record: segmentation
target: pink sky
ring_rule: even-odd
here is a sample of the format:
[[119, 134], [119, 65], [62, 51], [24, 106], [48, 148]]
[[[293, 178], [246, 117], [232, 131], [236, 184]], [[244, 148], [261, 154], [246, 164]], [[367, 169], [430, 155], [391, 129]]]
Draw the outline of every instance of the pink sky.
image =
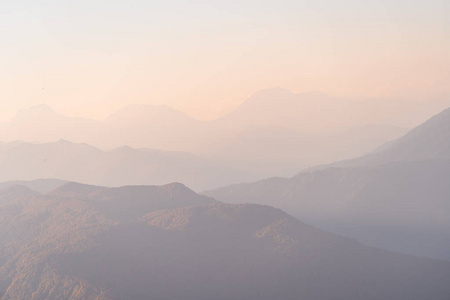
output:
[[11, 1], [0, 8], [0, 30], [2, 37], [0, 80], [0, 120], [8, 120], [18, 109], [45, 102], [60, 113], [101, 119], [129, 103], [168, 104], [200, 119], [212, 119], [233, 109], [248, 96], [259, 89], [281, 87], [297, 92], [316, 90], [336, 96], [358, 99], [375, 97], [416, 101], [426, 101], [444, 99], [450, 95], [450, 8], [447, 1], [397, 1], [393, 3], [361, 3], [357, 1], [337, 2], [329, 0], [314, 4], [307, 4], [300, 1], [280, 1], [216, 2], [219, 4], [195, 4], [189, 1], [175, 1], [170, 5], [160, 1], [147, 2], [143, 1], [105, 3], [101, 1], [58, 2], [38, 1], [18, 4]]

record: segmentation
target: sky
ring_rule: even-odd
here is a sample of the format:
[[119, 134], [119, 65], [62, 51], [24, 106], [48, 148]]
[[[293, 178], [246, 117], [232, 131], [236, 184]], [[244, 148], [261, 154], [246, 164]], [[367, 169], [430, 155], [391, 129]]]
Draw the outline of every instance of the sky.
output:
[[331, 95], [355, 99], [378, 98], [424, 101], [442, 100], [450, 96], [450, 4], [448, 0], [348, 1], [319, 0], [315, 1], [233, 1], [148, 1], [138, 0], [116, 1], [85, 0], [73, 1], [42, 1], [0, 0], [0, 122], [11, 118], [17, 110], [45, 102], [56, 111], [68, 115], [101, 119], [128, 104], [167, 104], [199, 119], [212, 119], [230, 111], [254, 92], [264, 88], [281, 87], [295, 92], [321, 91]]

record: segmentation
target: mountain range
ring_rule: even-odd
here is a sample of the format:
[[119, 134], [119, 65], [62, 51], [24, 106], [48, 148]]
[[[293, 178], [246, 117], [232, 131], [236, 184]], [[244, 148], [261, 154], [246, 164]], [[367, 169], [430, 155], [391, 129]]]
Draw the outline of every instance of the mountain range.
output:
[[235, 169], [188, 153], [147, 149], [134, 149], [126, 146], [107, 151], [102, 150], [86, 144], [78, 144], [63, 140], [51, 143], [36, 144], [21, 142], [6, 143], [0, 144], [0, 182], [20, 180], [28, 181], [49, 178], [53, 178], [68, 181], [75, 181], [89, 184], [111, 186], [150, 184], [164, 184], [174, 182], [182, 182], [197, 191], [234, 183], [260, 179], [260, 175]]
[[160, 186], [129, 186], [114, 188], [67, 183], [43, 195], [24, 186], [10, 186], [0, 192], [0, 300], [21, 299], [173, 299], [294, 299], [329, 300], [366, 299], [406, 300], [417, 299], [446, 300], [450, 294], [450, 263], [388, 252], [365, 246], [354, 240], [319, 230], [304, 223], [275, 208], [252, 204], [226, 204], [195, 193], [179, 183]]
[[56, 179], [38, 179], [36, 180], [26, 181], [16, 180], [12, 181], [0, 182], [0, 190], [6, 189], [13, 186], [23, 186], [30, 190], [37, 192], [41, 194], [45, 194], [56, 189], [57, 188], [67, 183], [67, 181]]
[[415, 128], [402, 137], [392, 141], [388, 144], [369, 155], [354, 159], [337, 163], [332, 165], [341, 166], [364, 165], [368, 166], [381, 164], [396, 161], [442, 160], [450, 160], [450, 107], [440, 113], [434, 116], [419, 126]]
[[409, 124], [399, 126], [395, 121], [395, 117], [401, 114], [396, 109], [389, 118], [381, 119], [375, 117], [386, 108], [372, 101], [352, 101], [329, 96], [322, 93], [295, 93], [277, 88], [259, 91], [247, 99], [234, 111], [216, 120], [208, 121], [200, 121], [192, 118], [173, 108], [163, 105], [130, 105], [118, 111], [102, 121], [62, 116], [44, 104], [19, 111], [11, 121], [0, 125], [0, 140], [7, 142], [19, 140], [27, 142], [50, 143], [63, 139], [76, 143], [84, 143], [106, 150], [124, 146], [182, 152], [188, 152], [211, 160], [223, 162], [235, 168], [247, 168], [243, 171], [260, 173], [262, 177], [271, 175], [288, 176], [293, 175], [295, 170], [362, 155], [404, 134]]
[[399, 252], [450, 260], [450, 174], [450, 109], [447, 109], [412, 130], [404, 136], [365, 156], [305, 170], [290, 178], [272, 178], [248, 184], [240, 184], [205, 192], [205, 194], [226, 202], [245, 202], [271, 205], [279, 207], [299, 218], [321, 228], [358, 239], [367, 244]]

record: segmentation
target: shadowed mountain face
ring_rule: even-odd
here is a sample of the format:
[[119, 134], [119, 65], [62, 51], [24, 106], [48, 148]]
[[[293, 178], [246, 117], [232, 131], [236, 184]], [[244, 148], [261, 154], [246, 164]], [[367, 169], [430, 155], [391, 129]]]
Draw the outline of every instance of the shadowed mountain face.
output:
[[230, 202], [244, 202], [266, 204], [279, 207], [312, 224], [331, 231], [357, 238], [365, 243], [379, 247], [402, 252], [450, 260], [450, 201], [450, 187], [450, 162], [447, 149], [450, 142], [450, 113], [446, 110], [413, 130], [405, 136], [395, 141], [376, 152], [360, 158], [319, 167], [299, 174], [289, 179], [281, 178], [272, 178], [254, 183], [229, 186], [205, 193], [221, 201]]
[[396, 299], [449, 299], [450, 264], [431, 260], [391, 253], [364, 246], [353, 240], [333, 235], [311, 227], [278, 210], [267, 206], [244, 204], [224, 204], [196, 194], [180, 184], [110, 188], [69, 183], [43, 196], [21, 187], [14, 187], [0, 192], [8, 195], [9, 201], [0, 203], [0, 299], [250, 299]]

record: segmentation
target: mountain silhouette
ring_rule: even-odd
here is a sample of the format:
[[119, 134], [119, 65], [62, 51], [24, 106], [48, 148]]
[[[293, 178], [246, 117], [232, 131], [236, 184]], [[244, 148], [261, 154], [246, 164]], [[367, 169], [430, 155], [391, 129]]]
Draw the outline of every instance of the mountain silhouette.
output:
[[365, 246], [356, 241], [316, 229], [272, 207], [252, 204], [225, 204], [197, 194], [178, 183], [161, 186], [132, 186], [112, 188], [69, 183], [45, 195], [20, 196], [0, 205], [0, 299], [240, 299], [376, 299], [399, 300], [420, 299], [445, 300], [449, 294], [450, 263], [391, 253]]
[[237, 182], [258, 179], [258, 174], [245, 173], [197, 156], [188, 153], [152, 150], [153, 149], [134, 149], [126, 146], [108, 151], [104, 151], [89, 145], [73, 143], [65, 140], [60, 140], [56, 142], [43, 144], [17, 143], [0, 144], [0, 182], [5, 181], [20, 180], [24, 181], [37, 180], [43, 178], [54, 178], [66, 181], [76, 181], [88, 184], [112, 186], [152, 184], [163, 184], [176, 181], [181, 182], [195, 189], [200, 190]]
[[264, 204], [279, 207], [299, 218], [321, 228], [356, 238], [367, 244], [391, 250], [418, 255], [450, 260], [450, 254], [446, 249], [450, 249], [450, 209], [448, 205], [450, 190], [448, 183], [450, 179], [450, 162], [447, 149], [450, 139], [448, 133], [450, 129], [449, 110], [445, 111], [414, 129], [403, 137], [368, 155], [355, 159], [317, 167], [302, 172], [291, 178], [272, 178], [252, 183], [233, 185], [204, 193], [224, 202], [243, 202]]
[[77, 143], [85, 143], [104, 150], [109, 150], [127, 145], [133, 148], [145, 148], [181, 152], [187, 152], [216, 161], [220, 161], [243, 172], [259, 173], [259, 178], [270, 176], [290, 176], [294, 174], [294, 170], [351, 158], [365, 154], [388, 141], [398, 137], [406, 131], [403, 127], [389, 125], [390, 130], [386, 130], [386, 124], [390, 124], [390, 119], [380, 120], [376, 118], [384, 107], [371, 101], [354, 101], [333, 97], [320, 92], [296, 93], [278, 88], [258, 91], [241, 104], [235, 111], [216, 120], [208, 121], [196, 120], [177, 110], [165, 105], [129, 105], [117, 111], [102, 121], [80, 118], [68, 117], [54, 111], [44, 104], [22, 110], [9, 122], [0, 125], [0, 134], [2, 141], [9, 142], [17, 140], [36, 143], [52, 143], [61, 139]]

